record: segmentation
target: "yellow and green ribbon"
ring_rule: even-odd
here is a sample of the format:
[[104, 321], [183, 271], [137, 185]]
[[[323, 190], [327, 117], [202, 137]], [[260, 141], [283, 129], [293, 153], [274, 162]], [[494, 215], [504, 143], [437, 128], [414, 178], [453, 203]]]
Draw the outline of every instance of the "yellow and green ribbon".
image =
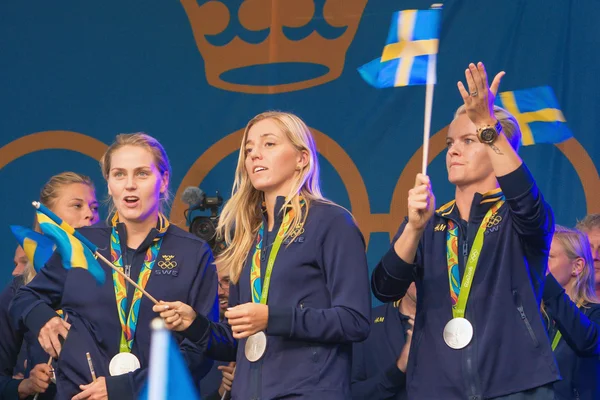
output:
[[454, 318], [464, 318], [467, 303], [474, 276], [482, 248], [484, 239], [484, 234], [492, 217], [505, 202], [503, 198], [493, 205], [485, 215], [479, 227], [469, 254], [463, 276], [462, 283], [459, 275], [458, 254], [458, 226], [451, 220], [448, 221], [447, 235], [447, 260], [450, 289], [450, 294], [452, 301], [452, 312]]
[[[276, 258], [288, 230], [295, 216], [294, 208], [289, 207], [285, 212], [282, 223], [278, 231], [270, 253], [265, 273], [264, 282], [262, 282], [261, 275], [260, 262], [263, 245], [264, 229], [264, 221], [260, 226], [258, 234], [254, 253], [252, 257], [252, 261], [250, 275], [251, 290], [253, 303], [267, 304], [268, 292], [269, 292], [271, 275]], [[305, 201], [301, 198], [300, 203], [301, 208], [305, 205]]]

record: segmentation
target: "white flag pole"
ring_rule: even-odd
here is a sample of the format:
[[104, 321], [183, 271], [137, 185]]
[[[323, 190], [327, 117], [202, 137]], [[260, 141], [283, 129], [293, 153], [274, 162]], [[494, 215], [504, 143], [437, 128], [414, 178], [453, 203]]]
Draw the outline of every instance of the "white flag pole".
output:
[[148, 400], [163, 400], [167, 398], [168, 361], [169, 331], [166, 329], [164, 321], [160, 318], [155, 318], [151, 323], [152, 332], [150, 352], [150, 357], [148, 379]]
[[426, 175], [427, 171], [429, 148], [429, 143], [431, 126], [432, 108], [434, 90], [434, 86], [436, 82], [436, 67], [437, 55], [432, 53], [429, 57], [427, 73], [426, 95], [425, 102], [425, 113], [424, 126], [423, 147], [422, 173]]

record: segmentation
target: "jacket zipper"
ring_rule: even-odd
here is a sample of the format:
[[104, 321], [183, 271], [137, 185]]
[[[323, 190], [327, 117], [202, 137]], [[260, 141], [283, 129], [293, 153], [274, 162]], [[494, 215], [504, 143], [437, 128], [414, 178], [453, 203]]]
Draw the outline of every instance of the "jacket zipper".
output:
[[513, 289], [513, 297], [514, 299], [521, 318], [526, 327], [535, 347], [539, 347], [539, 342], [525, 313], [524, 308], [520, 299], [520, 297], [517, 291]]
[[[473, 336], [472, 342], [464, 349], [465, 353], [463, 359], [466, 375], [466, 379], [469, 389], [469, 398], [479, 398], [477, 390], [478, 385], [475, 381], [474, 369], [475, 369], [473, 357], [473, 346], [475, 346], [475, 336]], [[468, 257], [468, 226], [463, 235], [462, 226], [458, 221], [453, 221], [458, 225], [460, 234], [460, 239], [463, 240], [462, 250], [463, 260], [463, 267], [465, 270]], [[465, 319], [467, 316], [466, 309], [465, 311]], [[473, 324], [474, 324], [474, 321], [469, 321]], [[462, 276], [461, 278], [461, 284], [462, 282]]]

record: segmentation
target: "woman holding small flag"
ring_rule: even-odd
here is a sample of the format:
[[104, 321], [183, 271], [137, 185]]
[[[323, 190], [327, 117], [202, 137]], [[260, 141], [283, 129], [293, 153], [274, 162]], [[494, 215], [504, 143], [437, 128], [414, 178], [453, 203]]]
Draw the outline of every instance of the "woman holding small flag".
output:
[[[149, 362], [150, 322], [155, 316], [149, 294], [168, 301], [185, 300], [199, 313], [214, 321], [218, 314], [216, 271], [209, 246], [202, 240], [170, 224], [161, 211], [167, 201], [171, 169], [165, 150], [157, 140], [143, 133], [119, 135], [101, 159], [102, 172], [106, 179], [114, 213], [107, 225], [99, 225], [66, 235], [71, 230], [53, 215], [43, 216], [42, 228], [68, 238], [59, 250], [29, 285], [18, 292], [11, 307], [11, 313], [15, 321], [35, 333], [46, 351], [58, 358], [57, 385], [57, 399], [135, 399], [141, 388]], [[198, 347], [178, 336], [179, 342], [192, 370], [200, 367], [201, 353]], [[69, 317], [70, 327], [66, 327], [54, 311], [60, 307]], [[92, 258], [82, 255], [96, 250], [96, 256], [112, 266], [100, 265]], [[76, 261], [77, 245], [83, 252]], [[41, 206], [38, 213], [49, 214]]]
[[[38, 399], [42, 400], [54, 398], [55, 388], [50, 382], [52, 366], [48, 364], [48, 355], [41, 347], [35, 335], [26, 329], [14, 329], [8, 314], [8, 307], [15, 294], [20, 287], [29, 283], [36, 274], [34, 259], [37, 258], [35, 252], [31, 253], [30, 247], [26, 245], [28, 262], [23, 275], [16, 277], [13, 281], [0, 295], [0, 399], [6, 400], [21, 399], [40, 393]], [[49, 180], [43, 187], [40, 194], [40, 202], [73, 226], [78, 228], [91, 225], [98, 221], [98, 204], [93, 183], [89, 177], [73, 172], [64, 172], [53, 176]], [[12, 379], [12, 372], [23, 343], [25, 343], [27, 368], [26, 379]], [[42, 246], [38, 242], [37, 247]]]
[[549, 270], [544, 287], [542, 313], [548, 326], [548, 333], [554, 353], [563, 379], [553, 384], [558, 399], [596, 400], [600, 398], [600, 305], [594, 291], [594, 275], [593, 260], [587, 236], [578, 230], [557, 226], [550, 249]]
[[231, 394], [233, 399], [261, 398], [350, 399], [352, 343], [366, 339], [369, 331], [370, 301], [367, 265], [363, 238], [350, 213], [343, 208], [322, 197], [319, 182], [319, 167], [316, 148], [311, 132], [302, 120], [293, 114], [278, 112], [265, 112], [252, 119], [246, 127], [240, 148], [232, 196], [224, 208], [220, 220], [220, 229], [229, 245], [219, 261], [230, 268], [230, 288], [229, 307], [225, 314], [228, 323], [214, 324], [193, 312], [192, 308], [180, 302], [162, 303], [153, 307], [166, 321], [168, 328], [180, 331], [189, 327], [185, 334], [206, 346], [209, 356], [226, 361], [237, 361]]
[[469, 64], [465, 72], [468, 89], [459, 81], [458, 87], [464, 103], [458, 110], [448, 129], [446, 163], [449, 181], [456, 186], [455, 199], [436, 210], [431, 180], [427, 175], [417, 174], [415, 187], [408, 192], [408, 216], [393, 239], [392, 247], [375, 268], [372, 277], [374, 295], [381, 301], [388, 302], [400, 299], [414, 280], [417, 287], [417, 308], [407, 373], [408, 398], [457, 400], [508, 399], [554, 399], [552, 383], [560, 377], [539, 311], [554, 223], [552, 210], [545, 201], [531, 174], [518, 155], [520, 131], [516, 120], [504, 110], [493, 105], [503, 73], [498, 73], [489, 87], [484, 64]]

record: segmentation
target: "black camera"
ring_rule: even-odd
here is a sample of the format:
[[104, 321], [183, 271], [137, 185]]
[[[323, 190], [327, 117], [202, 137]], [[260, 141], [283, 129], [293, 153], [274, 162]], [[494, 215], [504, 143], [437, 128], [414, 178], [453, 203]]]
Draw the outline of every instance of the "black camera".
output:
[[[182, 196], [182, 200], [190, 206], [184, 214], [189, 227], [189, 232], [199, 237], [208, 243], [215, 256], [221, 253], [226, 248], [224, 238], [219, 237], [216, 231], [219, 220], [219, 208], [223, 205], [223, 200], [217, 191], [216, 196], [212, 197], [208, 197], [202, 190], [196, 187], [187, 187]], [[205, 211], [210, 210], [210, 216], [197, 216], [191, 219], [191, 212], [196, 210]]]

